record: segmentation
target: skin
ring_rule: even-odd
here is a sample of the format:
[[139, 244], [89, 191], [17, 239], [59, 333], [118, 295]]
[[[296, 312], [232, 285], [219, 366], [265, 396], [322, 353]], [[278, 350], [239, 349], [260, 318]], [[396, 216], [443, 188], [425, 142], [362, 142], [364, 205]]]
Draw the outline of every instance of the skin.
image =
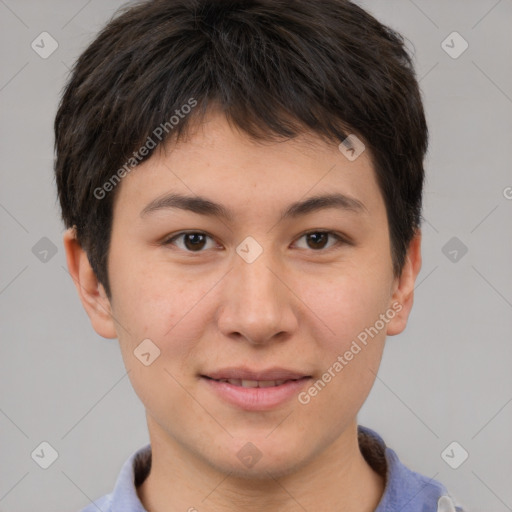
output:
[[[421, 266], [420, 231], [411, 242], [401, 277], [393, 277], [388, 225], [384, 201], [377, 184], [368, 149], [352, 163], [333, 145], [328, 145], [311, 134], [280, 143], [255, 143], [227, 122], [221, 114], [213, 112], [188, 140], [162, 148], [122, 180], [114, 206], [113, 230], [108, 262], [112, 296], [109, 300], [70, 228], [64, 236], [68, 267], [95, 332], [106, 338], [118, 338], [124, 362], [135, 391], [145, 406], [153, 457], [151, 474], [137, 490], [143, 504], [150, 512], [197, 511], [374, 511], [382, 495], [385, 481], [363, 459], [357, 444], [357, 415], [375, 380], [387, 336], [403, 332], [413, 303], [414, 284]], [[397, 303], [403, 308], [306, 406], [295, 398], [269, 411], [246, 411], [222, 401], [198, 375], [232, 365], [258, 369], [278, 366], [301, 371], [317, 380], [346, 351], [361, 332]], [[139, 214], [149, 202], [167, 192], [204, 196], [234, 211], [233, 223], [177, 209], [160, 210], [143, 217]], [[291, 203], [317, 194], [339, 192], [360, 200], [367, 208], [360, 213], [332, 208], [278, 222], [280, 212]], [[147, 337], [158, 346], [162, 354], [148, 367], [133, 356], [135, 348]], [[235, 249], [249, 235], [264, 249], [253, 263], [247, 263]], [[250, 440], [263, 455], [251, 469], [242, 464], [236, 454]], [[336, 239], [310, 240], [304, 234], [318, 230], [334, 231], [352, 242], [337, 244]], [[165, 240], [185, 230], [200, 231], [210, 236], [201, 243], [182, 237], [165, 246]]]

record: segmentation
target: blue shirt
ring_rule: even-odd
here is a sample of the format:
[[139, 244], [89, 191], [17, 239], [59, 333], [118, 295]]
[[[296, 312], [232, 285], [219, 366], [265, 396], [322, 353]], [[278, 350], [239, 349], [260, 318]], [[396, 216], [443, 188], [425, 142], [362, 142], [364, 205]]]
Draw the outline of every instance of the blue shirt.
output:
[[[358, 426], [358, 437], [360, 449], [368, 464], [378, 473], [385, 477], [385, 487], [384, 492], [375, 512], [464, 512], [461, 507], [455, 505], [445, 488], [442, 484], [410, 470], [400, 462], [395, 452], [386, 446], [381, 437], [373, 431], [365, 427]], [[151, 465], [151, 445], [148, 444], [130, 456], [124, 464], [118, 477], [113, 492], [102, 497], [84, 508], [82, 512], [147, 512], [138, 497], [136, 488], [142, 483], [149, 473]]]

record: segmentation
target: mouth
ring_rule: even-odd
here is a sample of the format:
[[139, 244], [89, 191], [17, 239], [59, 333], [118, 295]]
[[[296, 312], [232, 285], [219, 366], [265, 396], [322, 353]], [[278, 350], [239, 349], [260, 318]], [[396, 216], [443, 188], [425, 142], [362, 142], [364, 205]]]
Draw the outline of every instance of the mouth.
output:
[[300, 378], [292, 379], [270, 380], [260, 380], [238, 379], [229, 379], [225, 378], [221, 379], [214, 379], [210, 377], [202, 375], [204, 378], [218, 382], [228, 383], [234, 386], [246, 388], [264, 388], [275, 387], [280, 386], [289, 382], [295, 382], [300, 380], [309, 379], [309, 376], [305, 376]]
[[209, 391], [226, 403], [246, 411], [267, 411], [286, 404], [303, 389], [305, 385], [312, 377], [311, 375], [285, 369], [277, 368], [261, 371], [255, 371], [244, 368], [227, 368], [222, 370], [200, 374], [201, 379], [207, 386]]

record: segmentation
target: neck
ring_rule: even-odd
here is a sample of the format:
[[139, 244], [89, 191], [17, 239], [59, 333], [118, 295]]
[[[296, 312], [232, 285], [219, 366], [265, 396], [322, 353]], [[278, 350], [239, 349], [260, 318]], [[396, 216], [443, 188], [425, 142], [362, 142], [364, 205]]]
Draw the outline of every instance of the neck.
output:
[[150, 474], [137, 490], [141, 502], [148, 511], [155, 512], [195, 511], [200, 512], [232, 512], [242, 510], [249, 512], [296, 512], [306, 510], [323, 510], [327, 512], [374, 512], [384, 491], [384, 479], [370, 467], [360, 452], [357, 439], [357, 426], [355, 422], [336, 440], [327, 447], [311, 461], [303, 463], [293, 471], [285, 475], [272, 475], [267, 472], [267, 477], [256, 479], [221, 472], [168, 437], [148, 418], [152, 450], [152, 462]]

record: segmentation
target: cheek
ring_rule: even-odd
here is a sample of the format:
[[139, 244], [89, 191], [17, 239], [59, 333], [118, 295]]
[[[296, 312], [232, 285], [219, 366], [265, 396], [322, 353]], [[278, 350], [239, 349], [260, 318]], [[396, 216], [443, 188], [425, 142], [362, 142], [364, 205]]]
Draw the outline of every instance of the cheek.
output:
[[332, 425], [337, 425], [337, 429], [346, 427], [345, 422], [356, 415], [370, 392], [382, 357], [386, 335], [386, 323], [382, 321], [380, 315], [386, 312], [389, 299], [386, 286], [372, 279], [365, 279], [354, 271], [350, 276], [333, 282], [312, 294], [305, 301], [315, 313], [315, 339], [317, 343], [317, 353], [321, 361], [322, 373], [305, 392], [300, 403], [305, 405], [304, 414], [323, 417]]
[[[152, 416], [156, 417], [164, 410], [167, 417], [176, 418], [185, 408], [189, 407], [190, 398], [180, 385], [185, 382], [184, 369], [191, 369], [190, 356], [197, 340], [201, 338], [200, 307], [196, 307], [205, 291], [166, 274], [164, 270], [155, 265], [148, 268], [127, 265], [117, 269], [113, 282], [113, 293], [117, 298], [114, 309], [114, 314], [119, 323], [126, 327], [119, 330], [119, 341], [123, 359], [135, 392]], [[140, 344], [148, 338], [154, 345], [149, 344], [150, 363], [147, 367], [141, 358], [142, 351], [138, 347], [149, 346]], [[160, 418], [163, 425], [165, 418]]]
[[116, 299], [113, 305], [114, 313], [118, 318], [127, 321], [130, 326], [130, 335], [134, 338], [143, 335], [149, 337], [153, 336], [159, 339], [176, 325], [183, 314], [182, 310], [186, 307], [187, 295], [191, 288], [188, 284], [172, 275], [158, 264], [146, 261], [133, 255], [130, 260], [116, 259], [116, 265], [112, 265], [111, 277], [112, 292]]
[[212, 277], [192, 281], [168, 272], [165, 267], [156, 264], [141, 266], [132, 263], [118, 266], [112, 274], [112, 291], [116, 299], [113, 305], [113, 313], [119, 324], [123, 326], [118, 331], [120, 343], [127, 368], [134, 367], [138, 372], [140, 363], [132, 354], [143, 340], [149, 339], [160, 349], [160, 355], [154, 364], [178, 374], [189, 364], [190, 355], [198, 340], [202, 339], [208, 316], [205, 310], [206, 298], [215, 281]]
[[[325, 280], [322, 287], [317, 287], [315, 293], [309, 292], [306, 302], [315, 313], [317, 329], [315, 335], [322, 361], [323, 373], [303, 397], [304, 402], [308, 401], [306, 408], [311, 413], [326, 416], [332, 424], [337, 424], [341, 429], [343, 421], [356, 415], [371, 390], [381, 359], [386, 336], [386, 323], [382, 321], [380, 315], [386, 312], [390, 297], [386, 271], [383, 263], [367, 266], [368, 261], [344, 269], [335, 280]], [[304, 290], [312, 290], [312, 283], [305, 283]]]
[[[331, 357], [348, 350], [352, 341], [367, 329], [375, 325], [388, 306], [390, 296], [387, 281], [378, 278], [378, 274], [361, 272], [361, 267], [345, 269], [340, 277], [326, 281], [317, 280], [316, 284], [306, 280], [303, 285], [303, 293], [304, 301], [313, 313], [318, 327], [317, 338], [323, 340], [323, 351]], [[384, 328], [382, 336], [386, 335]]]

